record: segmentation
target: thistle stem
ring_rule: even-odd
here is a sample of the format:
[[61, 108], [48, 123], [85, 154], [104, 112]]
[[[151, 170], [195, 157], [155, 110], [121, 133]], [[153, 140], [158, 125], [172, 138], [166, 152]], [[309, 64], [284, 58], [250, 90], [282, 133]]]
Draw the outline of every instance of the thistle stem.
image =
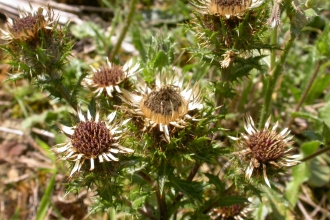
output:
[[[231, 85], [229, 84], [230, 80], [229, 80], [231, 73], [232, 75], [232, 64], [231, 64], [226, 68], [221, 68], [221, 81], [223, 82], [223, 86], [225, 87], [229, 87]], [[220, 106], [224, 104], [224, 99], [227, 98], [222, 95], [216, 94], [217, 95], [216, 100], [216, 106]]]
[[[156, 220], [158, 219], [154, 216], [153, 215], [153, 214], [147, 211], [145, 211], [142, 209], [138, 209], [137, 211], [142, 215], [152, 220]], [[120, 199], [124, 202], [130, 207], [132, 208], [132, 202], [127, 199], [123, 197], [119, 197], [119, 199]]]
[[[304, 102], [311, 87], [319, 71], [320, 67], [322, 63], [322, 61], [319, 61], [317, 64], [312, 76], [302, 96], [299, 102], [296, 107], [295, 106], [294, 112], [297, 112], [300, 108]], [[290, 127], [294, 120], [294, 116], [293, 118], [292, 116], [289, 122], [286, 127]]]
[[325, 152], [330, 150], [330, 146], [329, 146], [327, 147], [326, 147], [306, 157], [300, 160], [301, 162], [305, 162], [313, 158], [314, 158], [323, 153], [325, 153]]
[[169, 218], [168, 215], [166, 203], [164, 193], [161, 193], [159, 187], [148, 175], [141, 171], [140, 171], [136, 174], [138, 174], [150, 184], [154, 190], [156, 194], [157, 201], [159, 210], [159, 219], [165, 220]]
[[129, 12], [124, 23], [125, 25], [120, 34], [117, 42], [112, 50], [110, 55], [109, 60], [113, 62], [115, 57], [116, 56], [125, 37], [130, 25], [132, 22], [135, 13], [136, 7], [136, 3], [137, 5], [138, 0], [131, 0], [131, 3], [129, 8]]
[[[62, 84], [56, 83], [55, 85], [56, 89], [60, 92], [61, 95], [74, 110], [77, 111], [77, 108], [72, 101], [72, 98], [66, 87]], [[49, 70], [50, 74], [49, 73], [50, 77], [51, 75], [52, 81], [56, 81], [59, 77], [57, 73], [54, 71]]]
[[234, 190], [236, 188], [234, 184], [232, 184], [229, 188], [224, 191], [221, 196], [217, 196], [215, 200], [207, 207], [203, 210], [203, 214], [206, 214], [219, 202], [220, 198], [223, 198], [231, 194]]
[[288, 54], [288, 53], [292, 46], [296, 38], [296, 34], [291, 34], [289, 39], [286, 44], [278, 62], [276, 64], [269, 77], [268, 76], [266, 91], [264, 97], [264, 103], [261, 114], [261, 118], [259, 124], [259, 128], [262, 128], [265, 123], [270, 111], [271, 101], [275, 86], [277, 82], [280, 75], [281, 75], [283, 66]]
[[[187, 181], [192, 181], [195, 176], [197, 173], [201, 165], [201, 164], [196, 162], [192, 169], [191, 170], [187, 178]], [[183, 193], [179, 192], [175, 199], [174, 199], [172, 204], [171, 207], [174, 207], [178, 201], [179, 202], [182, 199], [183, 195]], [[174, 215], [173, 219], [176, 219], [177, 213], [177, 211]]]
[[[270, 73], [273, 70], [276, 62], [276, 49], [274, 49], [271, 51], [270, 58]], [[272, 46], [275, 46], [277, 43], [277, 24], [273, 29], [271, 33], [271, 38], [270, 42]]]

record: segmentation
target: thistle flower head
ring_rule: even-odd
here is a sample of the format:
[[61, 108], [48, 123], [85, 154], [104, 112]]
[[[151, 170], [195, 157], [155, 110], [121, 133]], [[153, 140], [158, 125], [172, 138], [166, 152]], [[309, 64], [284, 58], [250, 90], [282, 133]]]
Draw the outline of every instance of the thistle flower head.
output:
[[295, 155], [291, 155], [292, 148], [289, 147], [294, 143], [291, 140], [293, 136], [288, 136], [290, 132], [287, 128], [278, 133], [276, 130], [278, 123], [277, 123], [271, 128], [269, 128], [270, 122], [270, 117], [266, 122], [263, 130], [257, 130], [251, 117], [252, 116], [247, 116], [244, 128], [248, 134], [242, 134], [242, 138], [231, 138], [238, 141], [238, 146], [240, 151], [233, 153], [240, 156], [241, 156], [242, 160], [248, 162], [249, 164], [246, 170], [245, 177], [249, 180], [254, 172], [259, 173], [262, 171], [264, 179], [266, 184], [270, 187], [270, 183], [267, 176], [267, 171], [270, 170], [296, 165], [299, 161], [293, 160], [299, 156]]
[[248, 204], [232, 204], [234, 205], [218, 207], [213, 209], [212, 210], [209, 215], [210, 215], [210, 218], [216, 220], [223, 220], [232, 219], [237, 220], [250, 219], [251, 217], [251, 213], [253, 210], [253, 209], [248, 207]]
[[24, 78], [32, 79], [33, 77], [37, 77], [41, 79], [51, 75], [47, 80], [53, 79], [57, 80], [59, 78], [58, 73], [66, 61], [66, 57], [70, 54], [72, 44], [67, 35], [67, 27], [60, 28], [58, 24], [58, 18], [54, 16], [54, 12], [49, 6], [47, 9], [41, 8], [33, 12], [20, 11], [20, 16], [11, 23], [13, 24], [8, 24], [8, 31], [1, 30], [1, 39], [7, 41], [5, 46], [7, 51], [10, 56], [12, 65], [20, 69], [20, 75]]
[[[263, 4], [264, 0], [191, 0], [192, 5], [194, 6], [196, 19], [192, 19], [190, 23], [191, 29], [195, 32], [200, 45], [202, 47], [212, 50], [213, 54], [222, 54], [229, 50], [240, 52], [234, 56], [240, 57], [240, 53], [254, 49], [259, 49], [264, 46], [266, 46], [261, 40], [261, 35], [266, 29], [266, 20], [268, 17], [268, 7], [258, 7]], [[226, 67], [228, 60], [221, 64]], [[221, 62], [223, 58], [219, 57]]]
[[83, 84], [87, 86], [95, 89], [96, 96], [99, 96], [105, 91], [108, 96], [113, 97], [113, 92], [115, 91], [119, 93], [123, 93], [120, 88], [120, 84], [127, 79], [138, 72], [139, 64], [133, 65], [132, 60], [128, 61], [124, 66], [119, 66], [109, 62], [107, 59], [107, 64], [96, 69], [91, 66], [93, 72], [85, 78]]
[[21, 11], [19, 17], [13, 21], [12, 25], [9, 24], [9, 28], [8, 32], [1, 29], [2, 34], [1, 39], [11, 41], [21, 41], [26, 42], [37, 41], [41, 31], [45, 32], [46, 29], [51, 30], [54, 20], [54, 13], [50, 8], [46, 13], [46, 15], [43, 14], [44, 10], [43, 8], [39, 8], [36, 12], [32, 13], [31, 12]]
[[[95, 118], [93, 118], [88, 110], [87, 119], [79, 108], [78, 111], [78, 116], [80, 121], [77, 125], [70, 127], [60, 124], [57, 125], [63, 133], [69, 138], [68, 142], [54, 146], [53, 151], [57, 153], [63, 154], [62, 160], [66, 160], [75, 161], [75, 164], [70, 174], [71, 177], [75, 172], [79, 171], [86, 160], [90, 160], [90, 170], [93, 170], [95, 165], [95, 160], [99, 160], [100, 163], [107, 161], [119, 161], [113, 154], [124, 153], [132, 153], [133, 150], [121, 146], [118, 142], [121, 136], [120, 135], [124, 130], [119, 130], [119, 126], [113, 122], [116, 112], [111, 113], [105, 121], [99, 120], [99, 113], [97, 112]], [[129, 119], [124, 121], [121, 125], [123, 125], [127, 123]]]
[[159, 127], [159, 131], [164, 132], [165, 140], [169, 143], [170, 139], [170, 130], [172, 126], [179, 128], [185, 128], [188, 124], [188, 119], [195, 119], [188, 113], [193, 110], [202, 108], [200, 93], [197, 84], [192, 88], [187, 87], [183, 89], [183, 81], [175, 77], [171, 78], [162, 78], [158, 76], [155, 81], [156, 85], [153, 89], [149, 88], [141, 78], [137, 85], [138, 94], [134, 94], [123, 89], [123, 95], [122, 97], [123, 101], [131, 106], [128, 111], [141, 118], [144, 122], [144, 126], [143, 130], [150, 128]]
[[263, 2], [263, 0], [191, 0], [191, 2], [195, 7], [197, 11], [198, 12], [202, 14], [209, 14], [213, 15], [229, 17], [232, 16], [238, 16], [243, 14], [246, 10], [255, 8], [260, 6]]

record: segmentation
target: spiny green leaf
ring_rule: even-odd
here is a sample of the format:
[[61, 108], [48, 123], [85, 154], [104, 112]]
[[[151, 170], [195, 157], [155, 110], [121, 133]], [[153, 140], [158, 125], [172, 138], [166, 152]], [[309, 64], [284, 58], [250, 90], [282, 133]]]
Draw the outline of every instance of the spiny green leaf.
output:
[[296, 35], [300, 35], [299, 34], [301, 30], [308, 22], [305, 14], [303, 10], [301, 9], [300, 4], [297, 0], [293, 0], [295, 1], [286, 1], [287, 11], [288, 16], [290, 19], [291, 24], [291, 28], [290, 29], [292, 34]]
[[167, 66], [169, 63], [168, 56], [163, 51], [159, 51], [155, 57], [153, 61], [153, 67], [156, 68], [161, 68]]
[[171, 176], [169, 180], [170, 185], [176, 189], [177, 191], [181, 192], [185, 195], [192, 199], [192, 203], [195, 201], [202, 202], [202, 196], [204, 187], [205, 187], [203, 183], [192, 181], [183, 180], [174, 176]]
[[217, 190], [217, 193], [220, 197], [225, 188], [225, 183], [224, 183], [220, 180], [218, 176], [212, 174], [206, 173], [203, 174], [208, 177], [209, 181], [209, 183], [214, 185], [215, 186]]
[[236, 196], [226, 196], [228, 197], [221, 198], [219, 201], [219, 205], [222, 206], [230, 206], [236, 204], [243, 204], [249, 201], [245, 198]]

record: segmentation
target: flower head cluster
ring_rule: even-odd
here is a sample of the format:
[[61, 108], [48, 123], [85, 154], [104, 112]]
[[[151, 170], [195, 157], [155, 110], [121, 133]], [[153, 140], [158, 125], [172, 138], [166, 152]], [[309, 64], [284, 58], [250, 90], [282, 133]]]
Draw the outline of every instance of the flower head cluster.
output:
[[[119, 144], [120, 135], [124, 130], [119, 130], [119, 126], [113, 122], [116, 112], [111, 113], [108, 117], [106, 121], [101, 121], [99, 118], [99, 113], [97, 112], [94, 119], [88, 110], [87, 119], [83, 114], [79, 108], [78, 110], [78, 115], [80, 122], [71, 128], [61, 124], [57, 124], [61, 130], [69, 139], [68, 143], [64, 143], [54, 146], [53, 151], [65, 155], [60, 159], [74, 161], [76, 162], [70, 174], [71, 177], [75, 172], [79, 171], [86, 160], [90, 160], [90, 170], [93, 170], [95, 165], [95, 160], [99, 160], [100, 163], [107, 161], [118, 161], [118, 158], [114, 156], [114, 154], [123, 153], [131, 153], [134, 151]], [[130, 119], [126, 119], [121, 125], [126, 124]]]
[[120, 86], [124, 81], [138, 72], [139, 64], [133, 65], [132, 60], [128, 61], [124, 66], [119, 66], [111, 63], [107, 59], [107, 65], [101, 66], [100, 68], [96, 69], [91, 66], [93, 72], [84, 79], [83, 84], [87, 86], [95, 89], [96, 96], [99, 96], [105, 91], [108, 96], [113, 97], [113, 92], [115, 91], [119, 93], [122, 93]]
[[293, 136], [288, 136], [290, 132], [287, 127], [279, 133], [276, 130], [278, 123], [277, 123], [271, 128], [269, 128], [270, 122], [270, 117], [266, 122], [263, 130], [257, 130], [250, 115], [246, 117], [246, 122], [244, 127], [247, 133], [248, 134], [242, 134], [242, 138], [238, 138], [230, 137], [233, 139], [238, 141], [238, 145], [239, 151], [234, 153], [235, 155], [239, 155], [243, 161], [247, 161], [249, 164], [246, 170], [245, 177], [248, 179], [250, 179], [255, 170], [258, 173], [262, 171], [265, 182], [270, 188], [270, 183], [267, 176], [267, 170], [282, 168], [286, 166], [291, 166], [296, 165], [299, 161], [293, 160], [299, 156], [295, 155], [292, 155], [291, 152], [293, 148], [288, 147], [294, 143], [291, 140]]
[[123, 90], [123, 94], [122, 98], [124, 102], [128, 104], [132, 108], [128, 108], [128, 111], [141, 118], [144, 122], [144, 126], [143, 130], [150, 128], [159, 127], [159, 131], [163, 132], [167, 142], [170, 142], [170, 130], [171, 126], [178, 128], [183, 128], [187, 126], [189, 119], [194, 119], [194, 117], [188, 114], [193, 110], [202, 108], [200, 92], [197, 84], [192, 88], [187, 87], [183, 89], [183, 81], [176, 77], [166, 78], [158, 76], [156, 79], [154, 88], [149, 88], [143, 80], [139, 79], [137, 86], [137, 94], [136, 94]]

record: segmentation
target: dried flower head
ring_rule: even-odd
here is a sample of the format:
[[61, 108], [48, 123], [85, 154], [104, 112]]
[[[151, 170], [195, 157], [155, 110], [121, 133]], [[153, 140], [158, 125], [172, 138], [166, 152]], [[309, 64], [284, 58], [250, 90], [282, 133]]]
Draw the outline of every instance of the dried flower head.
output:
[[232, 64], [235, 59], [235, 56], [237, 56], [237, 51], [235, 54], [235, 52], [231, 50], [227, 50], [229, 51], [226, 51], [222, 56], [225, 58], [221, 61], [220, 62], [222, 68], [227, 68]]
[[[86, 159], [90, 161], [90, 170], [94, 170], [94, 160], [98, 159], [101, 164], [104, 160], [109, 161], [119, 161], [113, 154], [124, 153], [131, 153], [134, 151], [119, 144], [118, 141], [123, 130], [119, 130], [119, 125], [113, 123], [116, 113], [116, 112], [111, 113], [107, 118], [107, 121], [99, 121], [99, 114], [97, 111], [94, 120], [88, 110], [87, 120], [79, 108], [78, 110], [78, 116], [80, 121], [77, 125], [70, 127], [61, 124], [57, 124], [60, 129], [70, 140], [66, 143], [59, 144], [53, 147], [53, 151], [57, 153], [66, 154], [61, 159], [65, 160], [76, 161], [74, 166], [70, 174], [71, 177], [75, 172], [80, 170]], [[121, 125], [126, 124], [130, 119], [126, 119]]]
[[46, 32], [46, 30], [51, 30], [54, 20], [54, 15], [53, 11], [49, 8], [45, 15], [43, 14], [44, 10], [43, 8], [39, 8], [36, 12], [32, 13], [24, 11], [20, 12], [19, 18], [14, 20], [12, 25], [9, 24], [9, 28], [8, 32], [1, 29], [2, 34], [1, 39], [11, 41], [23, 41], [28, 42], [35, 41], [39, 41], [38, 37], [40, 36], [40, 31]]
[[270, 188], [270, 183], [267, 176], [267, 170], [278, 169], [283, 167], [296, 165], [299, 162], [295, 160], [299, 155], [292, 155], [291, 152], [293, 148], [288, 147], [294, 143], [291, 140], [293, 136], [288, 136], [290, 132], [287, 127], [279, 133], [276, 130], [278, 122], [270, 129], [269, 127], [270, 123], [270, 116], [266, 123], [263, 130], [257, 130], [251, 117], [252, 116], [247, 116], [244, 128], [248, 134], [242, 134], [242, 138], [238, 138], [230, 137], [233, 139], [238, 141], [238, 147], [241, 150], [233, 154], [241, 156], [242, 160], [250, 162], [246, 170], [245, 177], [250, 180], [254, 170], [258, 173], [262, 171], [265, 182]]
[[250, 219], [251, 217], [251, 213], [253, 210], [253, 209], [249, 207], [247, 203], [243, 204], [234, 204], [234, 205], [218, 207], [213, 209], [212, 210], [209, 215], [210, 215], [210, 218], [216, 220], [223, 220], [232, 219], [237, 220]]
[[[205, 48], [212, 51], [212, 54], [216, 55], [220, 54], [218, 58], [210, 57], [210, 59], [219, 59], [223, 68], [227, 68], [230, 64], [239, 63], [242, 59], [233, 59], [236, 57], [240, 57], [245, 56], [244, 52], [251, 51], [254, 49], [266, 48], [270, 45], [265, 44], [260, 36], [266, 31], [265, 24], [269, 16], [268, 7], [259, 7], [263, 2], [263, 0], [191, 0], [191, 2], [194, 6], [196, 18], [191, 20], [189, 26], [196, 34], [200, 47]], [[228, 50], [235, 51], [235, 57], [221, 57]]]
[[149, 88], [141, 78], [137, 85], [138, 94], [134, 94], [123, 89], [123, 95], [122, 97], [123, 101], [130, 105], [133, 108], [127, 110], [140, 117], [144, 120], [144, 130], [151, 127], [152, 128], [159, 126], [159, 131], [163, 132], [165, 136], [165, 141], [170, 142], [170, 126], [173, 126], [177, 128], [185, 128], [188, 124], [187, 119], [196, 120], [188, 113], [193, 110], [202, 108], [200, 93], [197, 84], [192, 88], [187, 87], [183, 89], [183, 82], [176, 77], [169, 79], [157, 77], [155, 82], [156, 84], [153, 89]]
[[120, 88], [120, 84], [127, 79], [138, 72], [139, 64], [131, 65], [133, 64], [132, 60], [128, 61], [124, 66], [120, 66], [110, 63], [107, 58], [107, 65], [101, 66], [100, 68], [96, 69], [91, 66], [93, 72], [85, 78], [83, 84], [89, 87], [95, 88], [95, 92], [99, 97], [105, 90], [108, 96], [113, 97], [112, 93], [115, 91], [119, 93], [123, 93]]
[[1, 30], [1, 39], [7, 41], [5, 47], [8, 54], [12, 60], [11, 62], [14, 67], [18, 67], [20, 70], [20, 74], [25, 78], [39, 77], [43, 78], [47, 75], [51, 77], [45, 80], [58, 80], [58, 73], [66, 61], [66, 58], [71, 52], [72, 43], [67, 35], [67, 27], [61, 28], [58, 24], [58, 17], [54, 17], [54, 12], [49, 6], [47, 9], [41, 8], [34, 12], [20, 11], [19, 18], [15, 19], [11, 25], [8, 21], [8, 31]]
[[195, 7], [197, 11], [198, 12], [202, 14], [209, 14], [213, 15], [229, 17], [232, 16], [237, 16], [243, 14], [246, 10], [255, 8], [260, 6], [263, 2], [263, 0], [191, 0], [191, 2]]

